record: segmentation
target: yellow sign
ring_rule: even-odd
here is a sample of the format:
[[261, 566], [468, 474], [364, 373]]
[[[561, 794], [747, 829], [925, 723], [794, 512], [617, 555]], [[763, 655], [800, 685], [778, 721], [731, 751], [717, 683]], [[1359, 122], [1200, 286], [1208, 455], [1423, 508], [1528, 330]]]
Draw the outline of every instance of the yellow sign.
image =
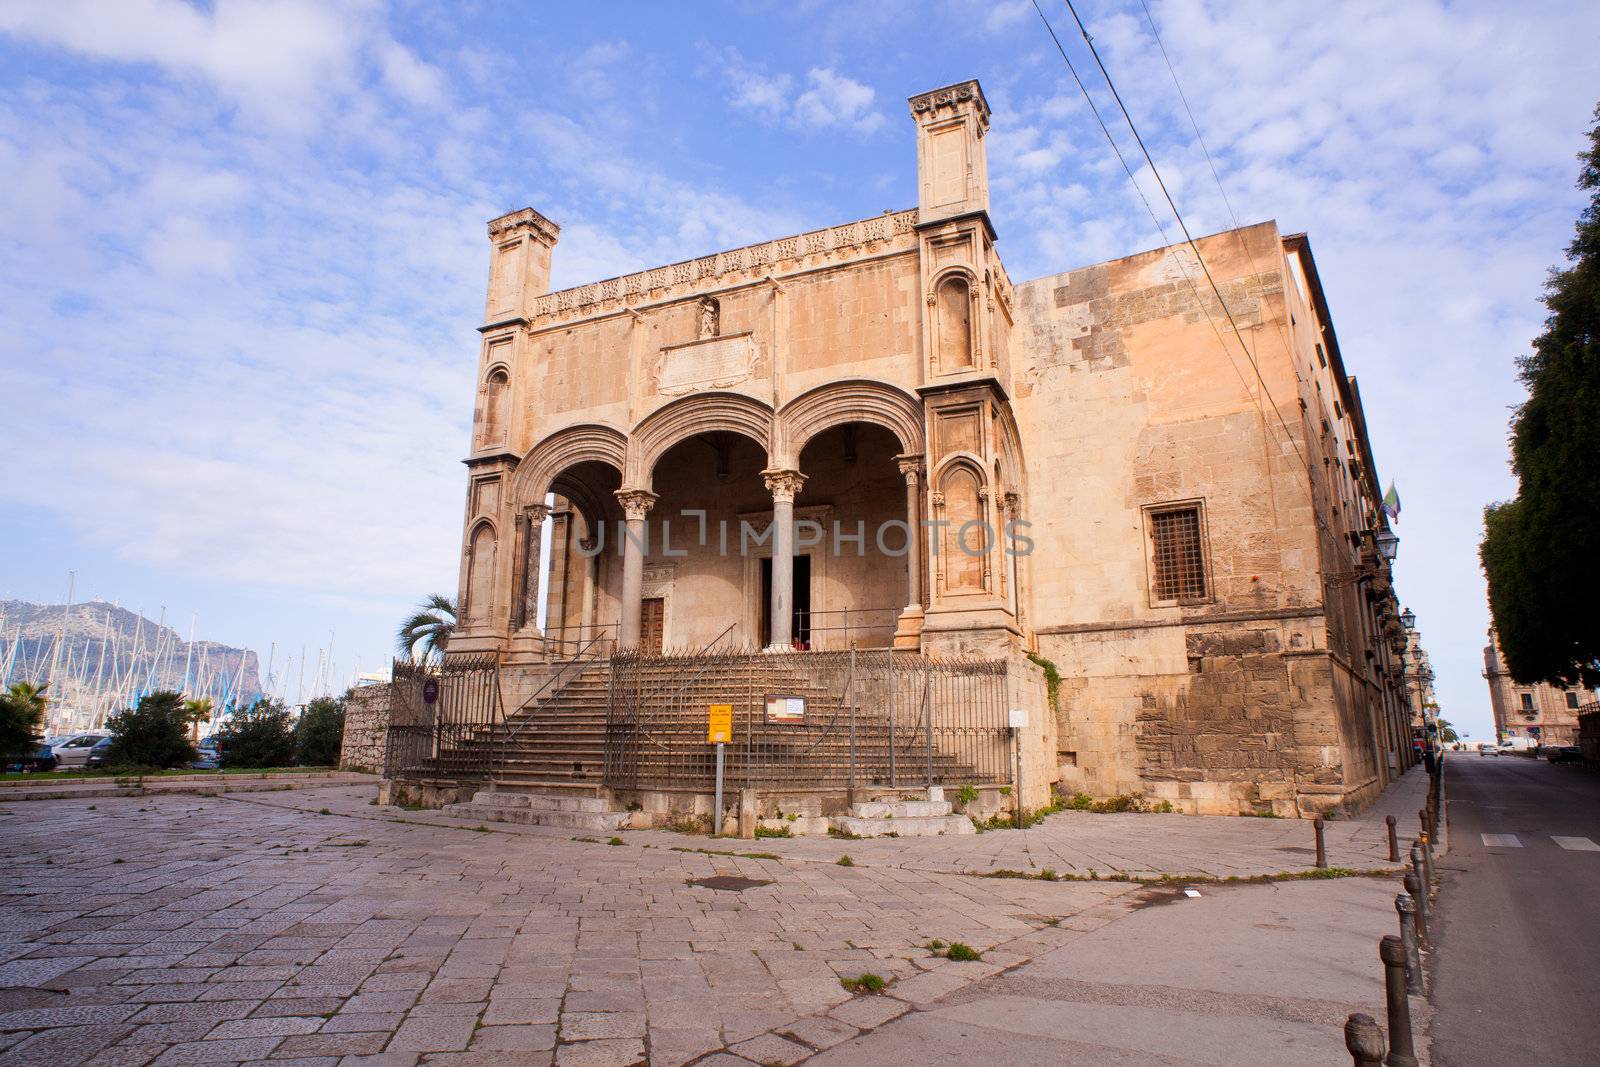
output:
[[708, 743], [730, 743], [732, 739], [732, 706], [727, 704], [713, 704], [708, 706]]

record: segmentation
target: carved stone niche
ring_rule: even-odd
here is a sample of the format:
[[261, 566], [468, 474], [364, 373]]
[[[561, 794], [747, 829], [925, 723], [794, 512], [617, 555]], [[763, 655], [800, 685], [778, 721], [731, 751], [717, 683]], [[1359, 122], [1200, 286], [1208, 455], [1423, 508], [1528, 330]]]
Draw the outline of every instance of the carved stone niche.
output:
[[746, 381], [752, 377], [756, 360], [756, 348], [752, 332], [726, 336], [712, 337], [662, 348], [654, 376], [657, 393], [662, 395], [675, 396], [707, 389], [724, 389]]

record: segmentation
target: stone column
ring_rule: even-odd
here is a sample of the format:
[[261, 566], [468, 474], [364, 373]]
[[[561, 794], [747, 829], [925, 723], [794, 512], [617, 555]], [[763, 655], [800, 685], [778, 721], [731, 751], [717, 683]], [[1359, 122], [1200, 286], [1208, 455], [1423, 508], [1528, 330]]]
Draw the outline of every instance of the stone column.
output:
[[528, 505], [524, 510], [524, 532], [522, 569], [522, 585], [519, 604], [521, 627], [537, 629], [537, 616], [540, 591], [543, 524], [549, 513], [549, 506], [543, 503]]
[[639, 646], [641, 627], [644, 553], [647, 547], [646, 515], [657, 499], [656, 494], [640, 489], [619, 489], [615, 494], [624, 509], [626, 526], [620, 549], [623, 557], [623, 581], [620, 630], [618, 643], [620, 648], [631, 649]]
[[921, 490], [924, 462], [920, 455], [903, 455], [895, 458], [906, 485], [907, 560], [908, 590], [907, 602], [898, 619], [894, 642], [896, 648], [918, 648], [923, 616], [923, 581], [925, 561], [922, 545], [921, 514]]
[[1002, 561], [1008, 573], [1013, 612], [1019, 634], [1025, 635], [1025, 612], [1021, 579], [1022, 567], [1019, 556], [1014, 554], [1007, 533], [1011, 525], [1021, 520], [1020, 494], [1014, 491], [1006, 491], [1003, 496], [1003, 522], [998, 534], [1001, 547]]
[[762, 472], [764, 482], [773, 497], [770, 651], [789, 651], [792, 647], [793, 577], [794, 531], [793, 502], [806, 477], [798, 470], [771, 468]]

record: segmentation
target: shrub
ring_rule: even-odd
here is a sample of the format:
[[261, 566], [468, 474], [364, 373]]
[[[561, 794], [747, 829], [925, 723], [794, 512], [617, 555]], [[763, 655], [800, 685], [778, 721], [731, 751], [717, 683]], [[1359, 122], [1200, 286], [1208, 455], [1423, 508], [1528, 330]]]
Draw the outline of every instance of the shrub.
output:
[[1093, 806], [1094, 802], [1092, 797], [1088, 794], [1081, 792], [1077, 792], [1073, 796], [1067, 806], [1072, 810], [1081, 811], [1089, 811]]
[[972, 804], [977, 800], [979, 794], [976, 787], [969, 783], [961, 786], [956, 795], [956, 799], [963, 809]]
[[340, 702], [326, 696], [310, 701], [294, 728], [294, 760], [297, 764], [311, 766], [335, 766], [339, 763], [344, 727], [345, 713]]
[[789, 827], [770, 828], [764, 827], [758, 825], [755, 829], [754, 834], [755, 838], [789, 838], [793, 836]]
[[287, 766], [292, 763], [295, 753], [295, 736], [287, 709], [282, 704], [263, 697], [249, 708], [235, 713], [218, 732], [219, 749], [222, 765], [228, 768], [258, 768]]
[[964, 943], [957, 942], [951, 944], [945, 953], [947, 959], [958, 962], [975, 961], [981, 959], [981, 953]]
[[47, 707], [42, 687], [36, 688], [26, 683], [16, 683], [8, 690], [0, 693], [0, 758], [30, 756], [39, 746], [42, 740], [41, 728]]
[[182, 694], [171, 691], [157, 691], [141, 697], [136, 706], [112, 717], [108, 723], [113, 739], [107, 754], [107, 763], [112, 767], [166, 769], [185, 764], [196, 758], [196, 752], [188, 740], [189, 722]]
[[837, 865], [848, 867], [852, 867], [855, 865], [853, 859], [848, 855], [842, 855], [836, 862]]

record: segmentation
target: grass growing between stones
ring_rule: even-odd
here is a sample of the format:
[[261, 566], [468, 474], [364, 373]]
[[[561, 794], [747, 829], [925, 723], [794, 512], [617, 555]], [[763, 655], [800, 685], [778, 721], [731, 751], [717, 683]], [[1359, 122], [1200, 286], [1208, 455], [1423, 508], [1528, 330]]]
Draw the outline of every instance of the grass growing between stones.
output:
[[876, 974], [868, 972], [854, 978], [846, 977], [840, 977], [840, 983], [843, 988], [854, 994], [866, 994], [870, 995], [880, 993], [885, 989], [887, 984], [884, 978]]

